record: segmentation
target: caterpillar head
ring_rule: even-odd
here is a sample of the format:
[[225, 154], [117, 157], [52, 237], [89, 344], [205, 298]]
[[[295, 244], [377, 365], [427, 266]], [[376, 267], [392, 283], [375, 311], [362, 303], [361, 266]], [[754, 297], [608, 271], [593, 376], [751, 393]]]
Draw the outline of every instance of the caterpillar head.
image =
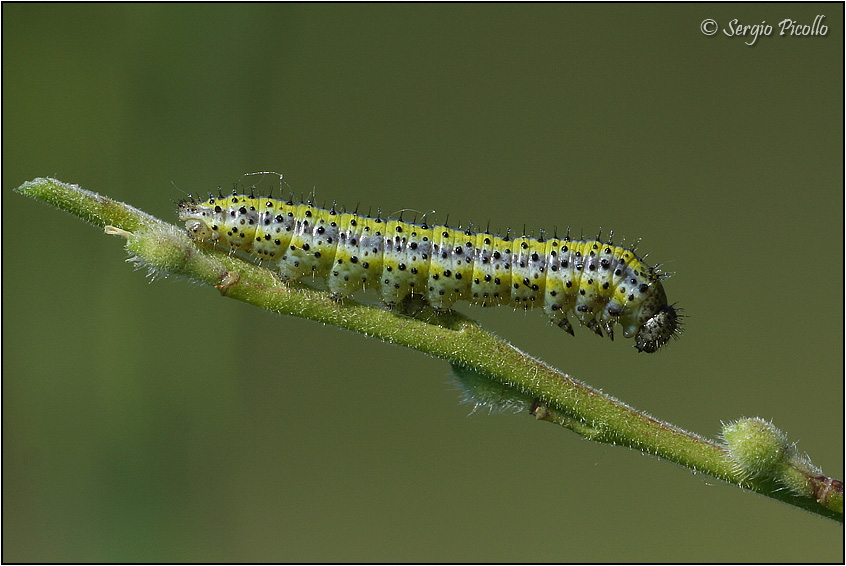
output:
[[637, 332], [635, 336], [635, 346], [639, 352], [644, 352], [651, 353], [656, 351], [669, 341], [670, 337], [677, 337], [681, 335], [681, 327], [680, 316], [673, 306], [665, 304], [661, 307], [653, 315], [648, 318]]
[[199, 242], [215, 240], [215, 236], [214, 232], [206, 222], [210, 219], [208, 213], [200, 208], [193, 201], [184, 201], [179, 203], [178, 212], [178, 216], [179, 220], [185, 222], [186, 229], [190, 237], [195, 241]]

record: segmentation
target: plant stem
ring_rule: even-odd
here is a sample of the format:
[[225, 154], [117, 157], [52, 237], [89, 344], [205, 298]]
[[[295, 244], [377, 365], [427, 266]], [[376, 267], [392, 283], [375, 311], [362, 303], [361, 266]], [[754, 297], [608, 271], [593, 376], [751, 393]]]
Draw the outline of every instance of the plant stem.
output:
[[125, 204], [53, 179], [39, 178], [22, 185], [17, 192], [46, 202], [127, 239], [127, 248], [134, 256], [135, 261], [155, 273], [181, 275], [216, 287], [225, 296], [249, 303], [270, 311], [315, 320], [409, 347], [469, 369], [535, 400], [531, 411], [537, 418], [564, 426], [591, 440], [634, 448], [742, 487], [839, 521], [843, 521], [843, 484], [837, 480], [828, 480], [825, 498], [799, 497], [768, 478], [751, 477], [732, 462], [725, 446], [651, 417], [535, 359], [483, 329], [475, 322], [457, 313], [438, 314], [427, 308], [411, 317], [346, 299], [342, 302], [332, 300], [328, 293], [298, 284], [284, 284], [271, 271], [220, 249], [199, 247], [180, 229]]

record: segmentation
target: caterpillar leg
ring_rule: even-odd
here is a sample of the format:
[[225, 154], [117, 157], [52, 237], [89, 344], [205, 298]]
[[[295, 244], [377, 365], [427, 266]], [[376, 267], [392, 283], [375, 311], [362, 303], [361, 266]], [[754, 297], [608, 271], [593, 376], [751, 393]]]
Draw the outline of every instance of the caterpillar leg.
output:
[[565, 317], [557, 320], [553, 317], [552, 322], [557, 324], [557, 326], [561, 328], [565, 331], [572, 336], [576, 336], [574, 330], [569, 320]]
[[614, 309], [612, 308], [605, 307], [596, 318], [590, 320], [587, 324], [587, 326], [600, 336], [603, 336], [602, 331], [604, 331], [613, 342], [614, 339], [614, 326], [618, 321], [618, 317], [608, 311]]
[[554, 301], [554, 295], [547, 298], [546, 304], [544, 304], [544, 312], [549, 316], [550, 322], [556, 325], [572, 336], [576, 336], [572, 325], [568, 319], [566, 312], [568, 311], [560, 304], [561, 303]]
[[[602, 327], [596, 319], [592, 319], [585, 325], [600, 337], [603, 337]], [[613, 341], [613, 332], [611, 335]]]
[[413, 317], [423, 311], [429, 304], [425, 297], [419, 294], [409, 294], [397, 303], [386, 303], [386, 306], [392, 310], [408, 316]]

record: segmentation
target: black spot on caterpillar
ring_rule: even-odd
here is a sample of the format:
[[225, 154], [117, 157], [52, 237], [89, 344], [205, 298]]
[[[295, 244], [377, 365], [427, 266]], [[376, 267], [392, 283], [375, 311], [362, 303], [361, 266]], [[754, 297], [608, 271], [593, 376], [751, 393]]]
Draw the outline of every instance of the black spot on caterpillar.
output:
[[234, 250], [242, 250], [275, 267], [283, 280], [296, 280], [307, 274], [325, 279], [330, 293], [339, 300], [363, 288], [375, 288], [386, 305], [392, 306], [411, 296], [424, 298], [435, 310], [448, 310], [458, 299], [485, 306], [509, 304], [529, 309], [542, 306], [553, 322], [573, 335], [569, 315], [601, 336], [603, 331], [613, 339], [613, 325], [620, 323], [625, 337], [635, 339], [635, 347], [642, 352], [655, 352], [671, 338], [681, 335], [680, 316], [668, 302], [658, 270], [645, 264], [632, 250], [598, 240], [573, 240], [566, 238], [501, 237], [493, 234], [393, 219], [384, 219], [319, 207], [312, 204], [234, 194], [202, 201], [188, 200], [179, 203], [178, 215], [195, 241], [216, 243]]

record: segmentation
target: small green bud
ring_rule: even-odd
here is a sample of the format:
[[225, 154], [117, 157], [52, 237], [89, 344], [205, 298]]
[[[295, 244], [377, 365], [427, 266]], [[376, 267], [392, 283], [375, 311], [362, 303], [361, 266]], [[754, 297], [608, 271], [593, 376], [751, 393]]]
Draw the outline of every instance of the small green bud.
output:
[[462, 402], [473, 404], [472, 412], [476, 412], [480, 408], [487, 408], [489, 412], [501, 412], [510, 410], [514, 412], [529, 411], [534, 403], [532, 398], [507, 385], [486, 376], [467, 366], [453, 363], [452, 369], [455, 380], [462, 390]]
[[167, 277], [178, 271], [183, 269], [191, 254], [191, 245], [186, 235], [174, 227], [164, 224], [155, 224], [142, 227], [134, 233], [108, 225], [104, 228], [107, 234], [120, 236], [126, 239], [126, 250], [133, 255], [127, 260], [134, 264], [137, 268], [146, 267], [152, 280], [162, 277]]
[[765, 419], [757, 418], [741, 419], [723, 426], [722, 434], [733, 461], [738, 465], [740, 469], [752, 475], [770, 475], [784, 459], [789, 449], [786, 434]]
[[787, 435], [771, 423], [759, 418], [743, 419], [724, 425], [722, 434], [731, 459], [743, 473], [758, 477], [767, 477], [773, 479], [798, 496], [814, 498], [823, 505], [834, 510], [843, 509], [842, 482], [826, 477], [819, 468], [814, 465], [806, 454], [797, 451], [794, 444], [788, 443]]
[[814, 492], [814, 488], [810, 476], [803, 471], [787, 463], [779, 469], [777, 477], [779, 481], [794, 493], [801, 496], [812, 497]]
[[151, 270], [164, 275], [183, 268], [188, 258], [187, 254], [190, 249], [190, 242], [185, 234], [176, 230], [169, 226], [144, 227], [136, 233], [134, 238], [127, 238], [126, 250], [135, 254], [136, 260]]

